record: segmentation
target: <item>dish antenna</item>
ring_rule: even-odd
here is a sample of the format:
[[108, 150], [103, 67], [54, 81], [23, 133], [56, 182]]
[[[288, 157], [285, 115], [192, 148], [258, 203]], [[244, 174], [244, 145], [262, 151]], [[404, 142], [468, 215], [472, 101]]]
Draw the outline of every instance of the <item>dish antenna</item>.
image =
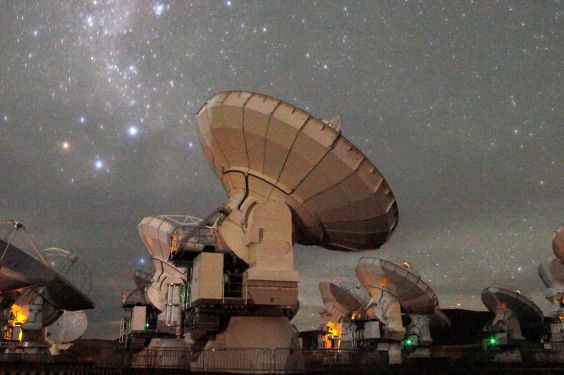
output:
[[128, 292], [124, 292], [122, 299], [122, 304], [127, 305], [146, 304], [146, 288], [151, 285], [152, 281], [152, 275], [148, 272], [144, 270], [139, 269], [134, 272], [133, 276], [133, 280], [136, 288]]
[[378, 343], [378, 349], [388, 351], [390, 363], [401, 363], [400, 343], [404, 338], [406, 331], [403, 326], [401, 312], [409, 314], [412, 322], [409, 328], [410, 345], [421, 345], [428, 346], [432, 342], [429, 327], [430, 320], [432, 315], [438, 307], [438, 300], [436, 294], [421, 278], [410, 262], [406, 261], [395, 262], [383, 259], [370, 257], [362, 257], [355, 269], [358, 279], [370, 295], [371, 299], [367, 307], [369, 315], [371, 315], [383, 324], [383, 337], [389, 343]]
[[545, 292], [545, 296], [551, 303], [551, 316], [560, 320], [564, 318], [564, 256], [564, 227], [562, 226], [554, 233], [552, 244], [553, 251], [555, 256], [546, 259], [539, 264], [538, 269], [539, 276], [547, 288]]
[[336, 281], [323, 281], [319, 283], [320, 293], [326, 309], [320, 314], [328, 320], [326, 325], [327, 333], [324, 338], [326, 348], [330, 348], [349, 349], [353, 347], [353, 338], [354, 324], [350, 320], [357, 318], [360, 314], [361, 310], [365, 307], [369, 300], [368, 295], [361, 293], [363, 290], [355, 290], [352, 286]]
[[365, 307], [369, 299], [346, 284], [335, 281], [321, 281], [319, 284], [319, 289], [323, 302], [331, 320], [335, 322], [339, 322], [344, 317]]
[[[48, 266], [43, 256], [34, 244], [23, 223], [15, 221], [0, 221], [0, 226], [8, 227], [10, 232], [2, 239], [0, 239], [0, 298], [5, 298], [12, 291], [39, 285], [46, 284], [49, 280], [53, 278], [53, 272]], [[34, 251], [35, 257], [10, 244], [16, 232], [23, 233]]]
[[561, 346], [563, 339], [561, 333], [563, 329], [564, 319], [564, 226], [560, 226], [553, 236], [552, 245], [553, 251], [555, 256], [546, 259], [539, 264], [538, 269], [538, 274], [547, 288], [544, 295], [551, 304], [551, 308], [550, 313], [551, 317], [549, 339], [544, 345], [547, 349]]
[[182, 311], [186, 306], [181, 302], [186, 300], [186, 285], [189, 277], [187, 267], [174, 262], [174, 252], [181, 247], [196, 256], [206, 246], [213, 245], [209, 232], [212, 228], [202, 224], [202, 220], [191, 216], [171, 215], [162, 215], [157, 217], [146, 217], [138, 224], [138, 231], [150, 255], [155, 271], [150, 283], [145, 288], [146, 298], [160, 313], [157, 320], [157, 331], [174, 333], [179, 338], [183, 335], [182, 328]]
[[[353, 251], [378, 248], [389, 239], [397, 225], [398, 213], [395, 199], [386, 181], [370, 161], [340, 133], [341, 119], [325, 121], [316, 118], [296, 107], [274, 98], [252, 92], [230, 91], [216, 94], [202, 107], [197, 116], [197, 131], [204, 153], [228, 194], [227, 201], [203, 220], [198, 219], [192, 224], [172, 217], [146, 218], [141, 222], [139, 230], [159, 270], [176, 276], [179, 283], [187, 281], [186, 326], [195, 340], [192, 351], [196, 356], [200, 348], [298, 348], [297, 336], [289, 320], [297, 312], [299, 275], [294, 269], [293, 245], [319, 245], [333, 250]], [[169, 282], [153, 278], [152, 288]]]
[[[15, 350], [36, 353], [46, 350], [45, 341], [51, 345], [50, 349], [53, 354], [58, 354], [59, 349], [68, 348], [70, 342], [75, 340], [83, 334], [87, 326], [86, 315], [81, 310], [94, 308], [94, 304], [83, 291], [88, 288], [91, 280], [87, 271], [74, 255], [65, 250], [54, 248], [39, 250], [27, 232], [23, 223], [15, 221], [1, 222], [11, 228], [8, 235], [0, 241], [0, 297], [3, 308], [10, 307], [12, 317], [6, 329], [5, 339], [12, 341], [14, 345], [8, 347], [7, 351]], [[12, 244], [16, 232], [21, 232], [34, 251], [35, 257]], [[74, 283], [68, 280], [72, 269], [81, 268], [77, 272], [82, 281]]]
[[292, 230], [291, 244], [316, 245], [339, 250], [361, 250], [378, 248], [387, 241], [397, 225], [398, 213], [396, 201], [386, 181], [373, 164], [349, 141], [332, 124], [341, 122], [320, 120], [298, 108], [274, 98], [253, 92], [231, 91], [217, 94], [204, 105], [198, 114], [198, 128], [201, 145], [211, 165], [223, 184], [229, 198], [225, 206], [232, 211], [218, 229], [219, 240], [241, 258], [249, 262], [252, 251], [246, 240], [254, 214], [264, 203], [279, 207], [279, 216], [285, 216]]
[[[543, 321], [543, 314], [539, 307], [531, 300], [523, 295], [520, 291], [501, 288], [499, 287], [490, 287], [483, 290], [481, 297], [484, 304], [495, 316], [493, 320], [487, 325], [485, 329], [487, 336], [485, 340], [485, 347], [491, 347], [508, 345], [512, 345], [525, 341], [521, 330], [530, 329], [541, 329]], [[499, 358], [493, 360], [504, 361], [521, 361], [521, 356], [518, 349], [510, 349], [505, 351]]]
[[[253, 305], [264, 306], [264, 316], [245, 316], [231, 319], [225, 332], [227, 343], [230, 337], [241, 339], [239, 329], [249, 329], [256, 334], [251, 345], [255, 347], [268, 347], [293, 348], [297, 341], [284, 311], [297, 303], [299, 273], [294, 270], [293, 244], [318, 245], [332, 250], [354, 251], [378, 248], [389, 239], [399, 221], [396, 201], [386, 181], [373, 164], [349, 141], [340, 132], [341, 120], [323, 121], [290, 104], [262, 94], [242, 91], [230, 91], [216, 94], [200, 110], [197, 117], [198, 135], [205, 155], [221, 181], [229, 197], [221, 209], [222, 217], [215, 225], [217, 248], [225, 250], [237, 257], [246, 267], [243, 277], [244, 298]], [[274, 308], [280, 310], [272, 318]]]

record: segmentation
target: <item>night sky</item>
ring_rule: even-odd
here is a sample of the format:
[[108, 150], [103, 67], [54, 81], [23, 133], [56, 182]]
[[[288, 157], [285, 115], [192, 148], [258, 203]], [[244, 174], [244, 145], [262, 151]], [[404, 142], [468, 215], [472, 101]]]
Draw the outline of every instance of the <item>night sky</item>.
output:
[[536, 266], [551, 254], [551, 235], [564, 220], [564, 114], [562, 109], [563, 67], [563, 2], [554, 1], [507, 2], [405, 1], [307, 1], [249, 2], [237, 1], [30, 1], [0, 0], [0, 218], [24, 221], [40, 247], [58, 246], [77, 253], [93, 274], [91, 295], [98, 307], [89, 313], [89, 337], [117, 337], [122, 290], [133, 289], [132, 272], [151, 263], [135, 228], [144, 215], [185, 214], [204, 217], [227, 199], [221, 184], [203, 156], [195, 130], [195, 112], [216, 92], [232, 89], [255, 90], [284, 100], [323, 118], [343, 115], [342, 133], [367, 155], [387, 179], [398, 201], [400, 222], [391, 240], [379, 250], [360, 253], [341, 253], [314, 247], [295, 247], [296, 268], [301, 274], [300, 290], [301, 310], [293, 322], [302, 330], [322, 323], [318, 313], [322, 308], [317, 285], [320, 279], [355, 280], [353, 269], [360, 256], [393, 256], [410, 259], [438, 294], [442, 307], [485, 309], [479, 297], [482, 289], [493, 284], [521, 289], [548, 312]]

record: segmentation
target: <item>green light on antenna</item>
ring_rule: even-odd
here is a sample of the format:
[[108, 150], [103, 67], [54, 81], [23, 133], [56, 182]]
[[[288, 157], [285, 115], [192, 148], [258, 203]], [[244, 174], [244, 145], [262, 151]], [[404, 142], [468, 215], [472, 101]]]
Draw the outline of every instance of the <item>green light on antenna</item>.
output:
[[492, 346], [496, 346], [498, 344], [497, 340], [495, 336], [493, 336], [488, 339], [488, 345]]
[[413, 340], [412, 342], [411, 338], [407, 338], [403, 341], [403, 345], [405, 346], [409, 346], [413, 345]]
[[149, 323], [146, 323], [145, 326], [145, 328], [149, 328]]

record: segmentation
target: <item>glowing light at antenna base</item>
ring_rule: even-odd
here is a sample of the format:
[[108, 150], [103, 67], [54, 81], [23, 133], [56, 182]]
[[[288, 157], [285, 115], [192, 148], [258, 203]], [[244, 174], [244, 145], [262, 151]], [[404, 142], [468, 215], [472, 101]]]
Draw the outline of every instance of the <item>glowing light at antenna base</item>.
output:
[[495, 335], [490, 337], [487, 340], [487, 345], [490, 346], [497, 346], [498, 344], [497, 337], [496, 339]]
[[332, 322], [328, 322], [325, 327], [326, 329], [326, 333], [324, 336], [325, 349], [339, 349], [341, 342], [341, 332], [339, 324]]

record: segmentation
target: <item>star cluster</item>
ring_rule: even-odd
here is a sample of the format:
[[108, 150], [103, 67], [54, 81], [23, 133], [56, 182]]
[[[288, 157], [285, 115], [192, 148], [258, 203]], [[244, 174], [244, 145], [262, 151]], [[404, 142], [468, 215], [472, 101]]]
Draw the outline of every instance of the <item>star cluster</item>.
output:
[[297, 247], [295, 264], [302, 276], [300, 287], [301, 311], [294, 322], [302, 329], [320, 324], [317, 281], [337, 277], [354, 280], [353, 268], [361, 254], [409, 258], [439, 295], [442, 306], [481, 309], [480, 290], [494, 284], [521, 288], [546, 308], [535, 266], [550, 254], [551, 234], [564, 219], [562, 76], [562, 2], [399, 1], [395, 2], [327, 1], [168, 1], [94, 0], [56, 2], [0, 1], [0, 217], [25, 221], [39, 244], [68, 248], [78, 254], [93, 272], [93, 296], [99, 307], [91, 313], [90, 336], [116, 337], [121, 291], [133, 286], [131, 275], [135, 268], [150, 266], [135, 226], [143, 216], [165, 213], [205, 216], [222, 203], [226, 196], [201, 153], [194, 126], [196, 112], [213, 93], [230, 89], [255, 90], [291, 102], [325, 119], [341, 113], [345, 122], [341, 131], [375, 163], [393, 188], [400, 210], [400, 225], [390, 242], [377, 251], [358, 254], [332, 252], [314, 247]]

